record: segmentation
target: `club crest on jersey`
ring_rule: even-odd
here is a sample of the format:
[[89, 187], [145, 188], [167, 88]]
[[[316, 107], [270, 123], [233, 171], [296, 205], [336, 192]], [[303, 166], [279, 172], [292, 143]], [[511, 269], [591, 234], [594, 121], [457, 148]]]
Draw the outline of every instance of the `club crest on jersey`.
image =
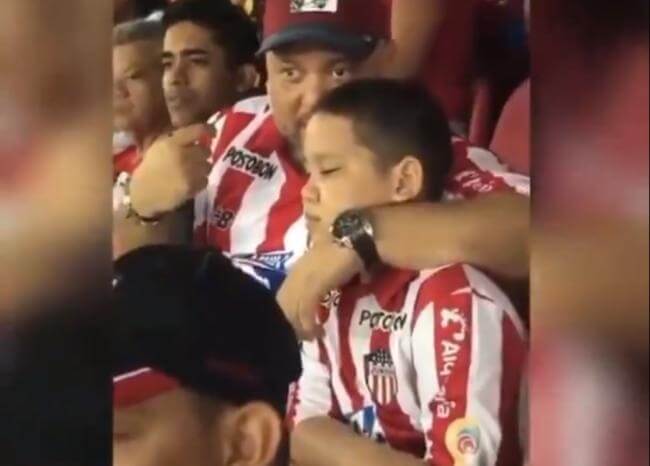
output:
[[290, 13], [325, 12], [335, 13], [338, 9], [338, 0], [291, 0], [290, 5]]
[[467, 418], [463, 418], [457, 420], [450, 424], [445, 435], [445, 444], [452, 457], [454, 458], [454, 464], [461, 466], [481, 466], [481, 440], [480, 429], [478, 425], [474, 420]]
[[389, 351], [385, 349], [381, 349], [365, 356], [364, 359], [366, 382], [368, 387], [377, 403], [383, 406], [389, 405], [395, 399], [398, 389], [398, 383], [394, 363]]

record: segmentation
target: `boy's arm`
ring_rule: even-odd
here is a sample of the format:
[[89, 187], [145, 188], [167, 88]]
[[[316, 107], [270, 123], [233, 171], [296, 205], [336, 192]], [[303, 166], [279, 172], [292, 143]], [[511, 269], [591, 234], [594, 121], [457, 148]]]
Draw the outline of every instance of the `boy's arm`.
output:
[[469, 267], [460, 265], [446, 268], [430, 276], [423, 284], [418, 295], [412, 333], [412, 342], [418, 397], [421, 401], [421, 425], [425, 433], [427, 461], [436, 466], [450, 466], [458, 464], [476, 464], [494, 466], [508, 457], [508, 465], [521, 460], [517, 423], [519, 392], [526, 351], [522, 328], [510, 304], [503, 294], [479, 272]]

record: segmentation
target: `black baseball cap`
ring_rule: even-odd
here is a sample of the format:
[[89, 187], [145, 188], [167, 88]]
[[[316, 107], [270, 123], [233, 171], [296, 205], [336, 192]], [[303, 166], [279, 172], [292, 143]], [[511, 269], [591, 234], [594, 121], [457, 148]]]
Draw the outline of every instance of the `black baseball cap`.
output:
[[271, 292], [252, 278], [234, 267], [219, 251], [209, 248], [195, 248], [188, 246], [151, 246], [130, 253], [116, 261], [113, 288], [115, 314], [112, 323], [114, 408], [125, 407], [140, 403], [175, 388], [182, 387], [216, 399], [241, 404], [255, 400], [266, 401], [284, 413], [289, 385], [300, 377], [301, 367], [298, 340]]

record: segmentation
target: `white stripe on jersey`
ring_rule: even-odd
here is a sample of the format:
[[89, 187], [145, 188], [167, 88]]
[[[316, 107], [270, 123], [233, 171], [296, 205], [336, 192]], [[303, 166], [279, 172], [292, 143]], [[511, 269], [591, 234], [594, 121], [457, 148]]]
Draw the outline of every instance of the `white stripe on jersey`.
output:
[[502, 325], [503, 313], [502, 309], [493, 303], [475, 295], [472, 301], [472, 319], [473, 323], [471, 363], [467, 390], [467, 417], [475, 420], [480, 427], [481, 433], [480, 446], [480, 457], [477, 464], [496, 465], [502, 437], [500, 423], [500, 410], [501, 386], [503, 370], [502, 341]]
[[467, 146], [467, 158], [482, 170], [490, 172], [494, 176], [500, 178], [509, 186], [521, 195], [530, 196], [530, 178], [527, 176], [513, 173], [508, 171], [508, 167], [499, 161], [495, 154], [485, 149], [474, 146]]
[[[349, 343], [351, 347], [353, 364], [357, 372], [357, 389], [363, 398], [364, 406], [370, 406], [374, 404], [371, 393], [368, 389], [367, 385], [362, 383], [365, 379], [365, 361], [364, 356], [371, 353], [371, 342], [372, 330], [369, 325], [361, 326], [357, 325], [361, 318], [361, 314], [363, 310], [380, 309], [374, 295], [368, 295], [358, 300], [354, 309], [349, 331], [350, 335]], [[351, 413], [344, 411], [344, 415]]]
[[[392, 355], [401, 355], [394, 358], [397, 380], [412, 380], [416, 376], [413, 372], [418, 369], [414, 366], [414, 361], [427, 361], [427, 369], [431, 369], [432, 377], [427, 377], [430, 382], [428, 386], [436, 393], [438, 389], [435, 375], [437, 368], [433, 345], [417, 349], [411, 344], [415, 336], [410, 339], [400, 338], [399, 333], [393, 333], [390, 338], [390, 350]], [[406, 390], [402, 389], [397, 391], [397, 399], [401, 409], [409, 418], [410, 422], [414, 429], [422, 431], [420, 406], [421, 401], [413, 390]], [[415, 309], [416, 302], [422, 283], [431, 276], [434, 272], [428, 271], [420, 274], [409, 286], [405, 299], [403, 309]], [[427, 338], [430, 338], [434, 328], [433, 319], [433, 314], [426, 311], [429, 315], [425, 318], [430, 319], [430, 325], [426, 322], [417, 324], [421, 331], [427, 332]], [[405, 327], [409, 329], [413, 326], [413, 313], [409, 312]], [[423, 320], [424, 315], [419, 318]]]

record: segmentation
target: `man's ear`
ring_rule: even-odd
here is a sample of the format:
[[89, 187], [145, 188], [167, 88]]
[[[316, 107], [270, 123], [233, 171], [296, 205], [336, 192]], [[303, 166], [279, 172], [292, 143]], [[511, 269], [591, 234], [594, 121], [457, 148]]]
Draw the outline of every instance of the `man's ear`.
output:
[[392, 187], [393, 191], [392, 196], [392, 202], [404, 202], [413, 200], [419, 197], [422, 192], [424, 185], [424, 173], [422, 164], [419, 159], [413, 156], [405, 156], [400, 162], [391, 169]]
[[229, 411], [223, 432], [227, 442], [225, 464], [229, 466], [267, 466], [274, 463], [279, 452], [281, 445], [283, 434], [282, 420], [276, 411], [268, 404], [261, 402], [253, 402]]
[[256, 68], [253, 64], [245, 64], [238, 67], [237, 72], [237, 80], [236, 91], [240, 94], [244, 94], [250, 91], [259, 85], [260, 75]]

